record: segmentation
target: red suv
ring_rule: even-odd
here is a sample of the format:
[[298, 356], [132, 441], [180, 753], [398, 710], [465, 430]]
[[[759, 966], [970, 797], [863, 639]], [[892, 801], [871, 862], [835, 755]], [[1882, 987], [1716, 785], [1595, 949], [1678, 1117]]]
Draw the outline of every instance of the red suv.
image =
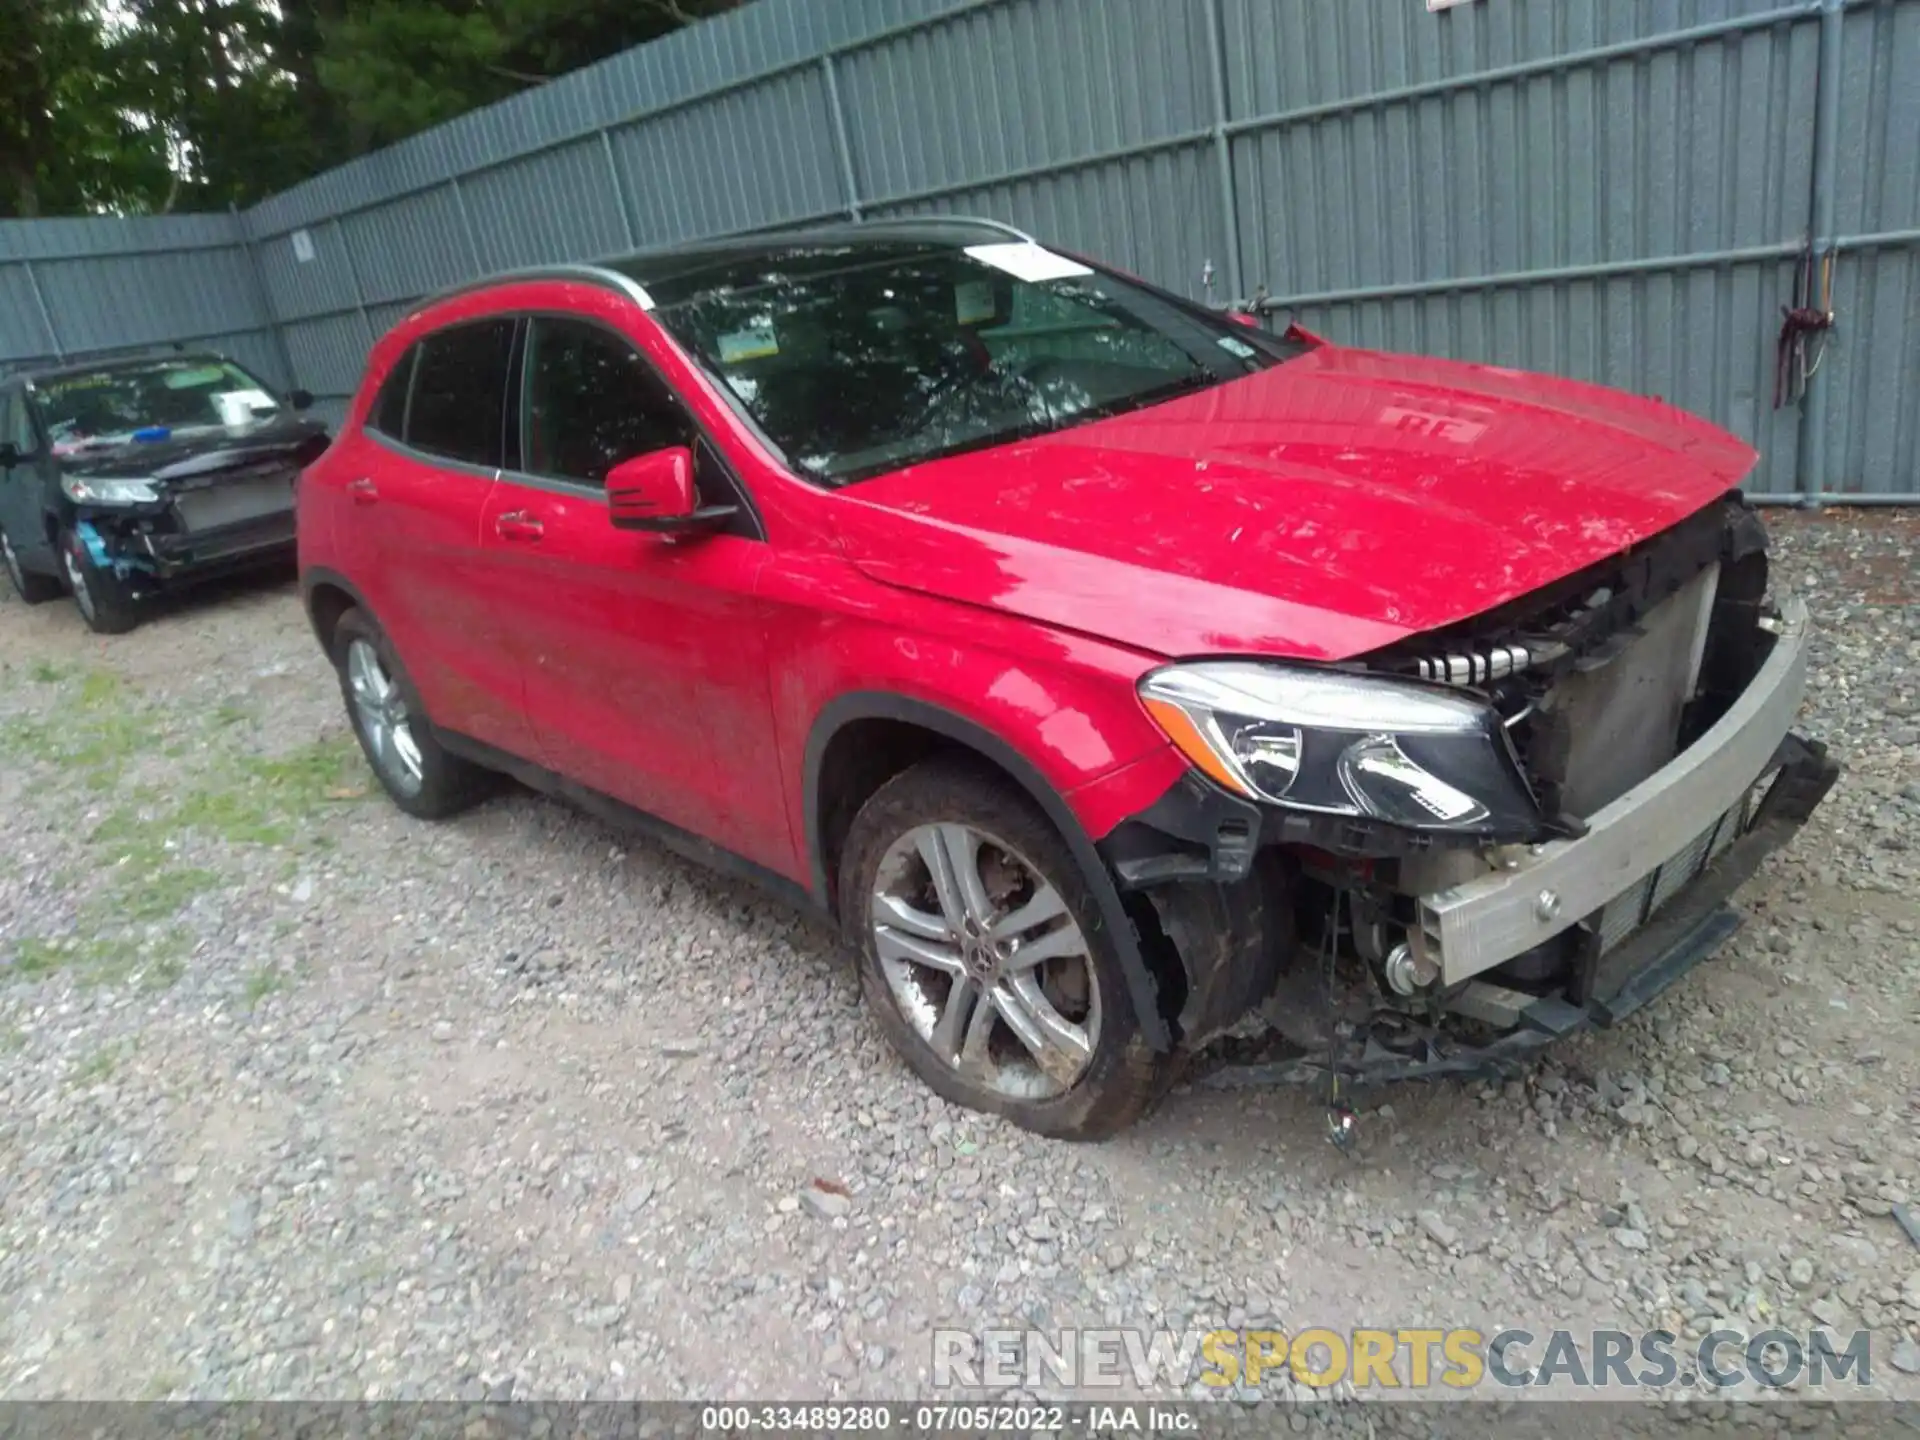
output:
[[503, 773], [760, 879], [838, 919], [878, 1021], [908, 1063], [944, 1096], [1055, 1136], [1098, 1137], [1138, 1116], [1184, 1061], [1219, 1038], [1278, 1053], [1275, 1073], [1380, 1080], [1502, 1068], [1558, 1034], [1625, 1016], [1726, 938], [1728, 894], [1805, 820], [1836, 774], [1822, 747], [1791, 733], [1809, 645], [1804, 607], [1768, 602], [1765, 534], [1737, 489], [1755, 456], [1742, 442], [1661, 403], [1511, 370], [1353, 350], [1222, 314], [986, 221], [861, 226], [711, 244], [599, 267], [551, 267], [476, 283], [418, 306], [377, 345], [340, 436], [298, 487], [303, 596], [370, 762], [398, 806], [420, 818], [453, 815]]

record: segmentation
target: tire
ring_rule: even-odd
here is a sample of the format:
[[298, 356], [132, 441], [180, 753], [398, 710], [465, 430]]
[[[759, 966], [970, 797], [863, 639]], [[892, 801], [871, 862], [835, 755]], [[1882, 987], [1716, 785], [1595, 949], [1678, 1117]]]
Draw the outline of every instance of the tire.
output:
[[0, 530], [0, 568], [4, 569], [14, 592], [25, 605], [38, 605], [59, 597], [63, 587], [57, 578], [37, 573], [27, 572], [21, 564], [12, 544], [4, 530]]
[[[930, 1088], [960, 1106], [1004, 1116], [1024, 1128], [1053, 1138], [1096, 1141], [1120, 1132], [1146, 1111], [1170, 1079], [1173, 1063], [1143, 1041], [1121, 965], [1085, 878], [1062, 838], [1029, 798], [984, 766], [939, 757], [914, 766], [883, 785], [858, 812], [843, 851], [838, 905], [843, 931], [858, 957], [863, 995], [891, 1044]], [[933, 866], [944, 855], [950, 880], [944, 888], [934, 879]], [[1019, 960], [1023, 951], [1043, 952], [1039, 960]]]
[[68, 531], [61, 533], [58, 544], [66, 586], [84, 623], [96, 634], [115, 635], [127, 633], [139, 624], [141, 617], [136, 600], [124, 582], [94, 562], [84, 543], [76, 533]]
[[418, 697], [385, 636], [364, 611], [348, 608], [335, 625], [332, 654], [349, 719], [366, 759], [384, 789], [399, 809], [416, 818], [431, 820], [449, 818], [479, 803], [495, 790], [499, 777], [445, 750], [435, 738]]

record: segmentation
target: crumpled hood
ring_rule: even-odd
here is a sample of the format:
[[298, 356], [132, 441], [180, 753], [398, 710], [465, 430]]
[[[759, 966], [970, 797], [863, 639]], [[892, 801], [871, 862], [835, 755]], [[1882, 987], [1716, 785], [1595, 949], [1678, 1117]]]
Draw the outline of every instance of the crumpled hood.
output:
[[184, 430], [163, 440], [126, 442], [114, 445], [89, 447], [59, 457], [61, 470], [78, 475], [151, 478], [167, 485], [189, 483], [225, 471], [253, 468], [267, 462], [283, 460], [296, 467], [309, 463], [326, 447], [327, 435], [322, 421], [283, 415], [265, 423], [234, 430], [213, 426]]
[[1588, 385], [1493, 367], [1324, 347], [1261, 373], [1150, 408], [1032, 440], [908, 468], [841, 490], [833, 507], [845, 552], [859, 569], [884, 583], [1032, 618], [1167, 657], [1232, 652], [1338, 660], [1473, 616], [1588, 566], [1670, 526], [1738, 485], [1757, 457], [1744, 442], [1665, 404]]

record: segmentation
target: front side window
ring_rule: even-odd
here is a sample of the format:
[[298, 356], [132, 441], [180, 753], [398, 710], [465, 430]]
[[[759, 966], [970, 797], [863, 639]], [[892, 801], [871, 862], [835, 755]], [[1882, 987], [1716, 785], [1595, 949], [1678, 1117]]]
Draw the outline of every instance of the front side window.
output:
[[592, 323], [558, 318], [535, 318], [530, 339], [522, 429], [528, 473], [603, 487], [609, 469], [627, 459], [674, 445], [689, 445], [695, 435], [690, 421], [643, 356], [628, 341]]
[[500, 317], [450, 327], [423, 338], [418, 347], [405, 423], [405, 441], [410, 446], [447, 459], [488, 468], [502, 466], [503, 427], [514, 326], [512, 318]]
[[216, 359], [164, 359], [54, 376], [35, 382], [43, 416], [56, 454], [125, 443], [136, 431], [157, 428], [184, 432], [249, 425], [272, 419], [280, 409], [263, 381], [232, 362]]
[[654, 300], [654, 316], [724, 387], [799, 473], [838, 486], [903, 466], [1058, 430], [1229, 381], [1294, 357], [1302, 346], [1242, 327], [1113, 274], [1023, 244], [957, 248], [919, 241], [875, 241], [686, 260], [630, 267]]

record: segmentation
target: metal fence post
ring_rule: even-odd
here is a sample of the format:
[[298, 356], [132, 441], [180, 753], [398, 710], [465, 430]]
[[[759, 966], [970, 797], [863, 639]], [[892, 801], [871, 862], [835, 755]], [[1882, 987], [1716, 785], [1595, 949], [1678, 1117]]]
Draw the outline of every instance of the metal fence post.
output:
[[337, 214], [331, 220], [341, 251], [353, 297], [353, 304], [361, 319], [367, 338], [367, 346], [369, 353], [377, 339], [365, 302], [350, 244]]
[[1232, 299], [1246, 299], [1236, 188], [1232, 162], [1231, 139], [1227, 131], [1230, 111], [1226, 74], [1224, 28], [1221, 11], [1221, 0], [1204, 0], [1211, 65], [1213, 114], [1212, 136], [1218, 169], [1228, 281]]
[[627, 252], [633, 253], [638, 249], [637, 235], [633, 216], [628, 205], [623, 177], [613, 149], [609, 129], [602, 127], [598, 132], [623, 230]]
[[228, 208], [245, 254], [256, 293], [256, 304], [282, 364], [284, 377], [289, 387], [296, 386], [298, 379], [284, 329], [280, 324], [264, 274], [257, 247], [253, 240], [245, 217], [240, 214], [236, 205], [230, 202]]
[[[1842, 47], [1846, 0], [1821, 0], [1814, 143], [1812, 160], [1809, 247], [1811, 284], [1818, 287], [1826, 275], [1829, 256], [1836, 270], [1836, 186], [1841, 118]], [[1828, 405], [1830, 366], [1821, 365], [1808, 377], [1802, 401], [1798, 440], [1798, 488], [1806, 508], [1818, 508], [1817, 496], [1835, 489], [1828, 467], [1829, 416]], [[1836, 330], [1825, 332], [1823, 357], [1835, 342]], [[1818, 293], [1807, 296], [1808, 305], [1824, 303]]]
[[849, 218], [857, 222], [863, 217], [849, 133], [839, 93], [832, 51], [821, 53], [820, 61], [840, 165], [845, 204]]
[[476, 277], [485, 273], [477, 238], [457, 175], [450, 176], [448, 181], [467, 242], [473, 273]]
[[52, 315], [38, 281], [32, 262], [23, 258], [21, 262], [28, 285], [45, 328], [56, 359], [64, 360], [66, 353], [59, 338]]

